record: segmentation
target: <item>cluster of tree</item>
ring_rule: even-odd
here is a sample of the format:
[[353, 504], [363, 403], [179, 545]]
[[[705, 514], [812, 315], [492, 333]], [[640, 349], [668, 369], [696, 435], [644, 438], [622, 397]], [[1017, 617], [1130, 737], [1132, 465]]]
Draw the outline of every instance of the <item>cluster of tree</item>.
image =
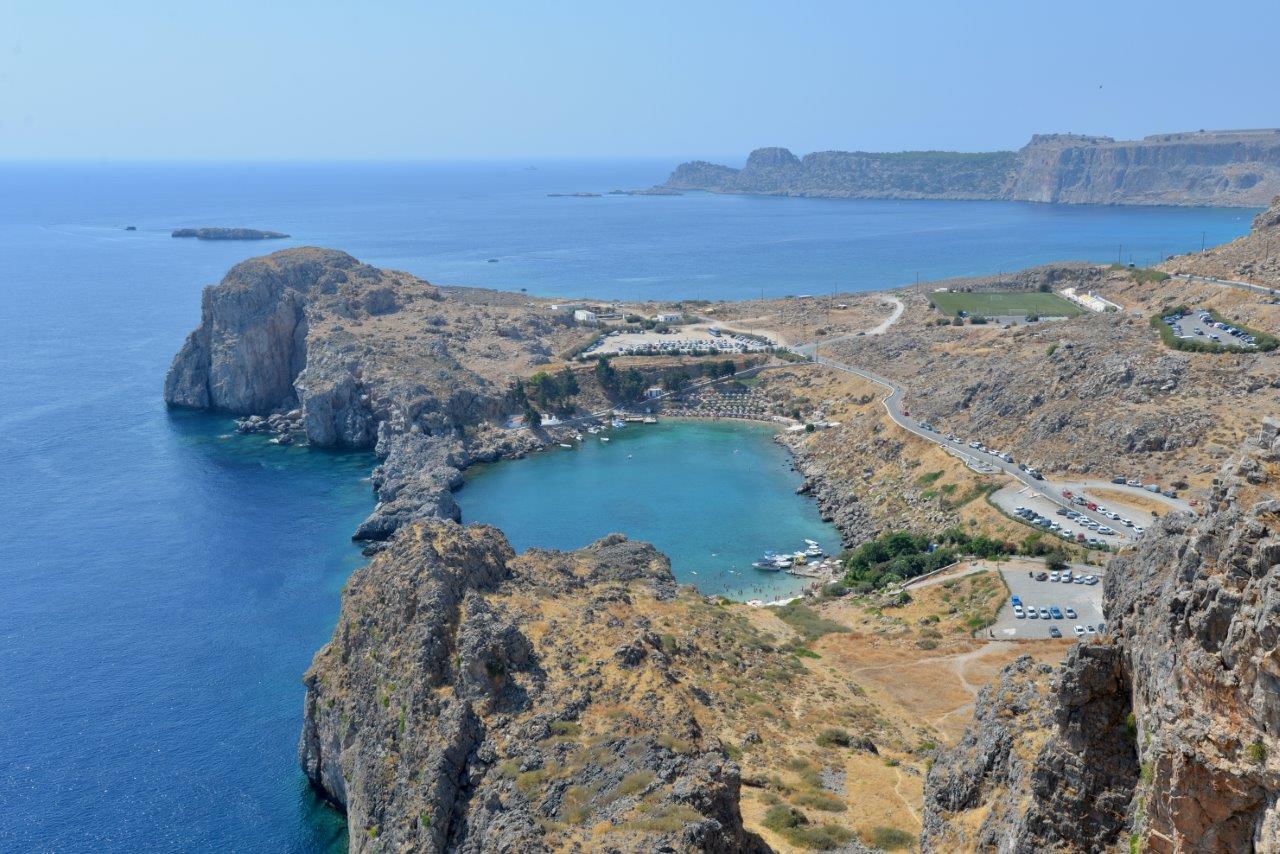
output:
[[644, 375], [634, 367], [620, 372], [611, 365], [607, 357], [599, 357], [594, 370], [595, 377], [603, 392], [612, 399], [624, 401], [636, 400], [642, 396], [647, 386]]
[[546, 372], [538, 372], [526, 381], [518, 378], [513, 381], [507, 392], [508, 401], [522, 412], [526, 424], [532, 427], [541, 426], [542, 417], [538, 407], [545, 409], [564, 409], [568, 407], [571, 399], [579, 393], [580, 388], [576, 377], [570, 368], [566, 367], [554, 376]]
[[534, 374], [526, 383], [527, 396], [536, 403], [548, 408], [560, 406], [579, 393], [579, 385], [576, 377], [571, 369], [566, 367], [554, 375], [541, 371]]
[[981, 535], [972, 535], [958, 527], [948, 529], [933, 537], [901, 531], [883, 535], [860, 546], [846, 557], [844, 585], [858, 593], [892, 585], [941, 568], [964, 556], [993, 560], [1017, 554], [1043, 556], [1051, 570], [1066, 568], [1067, 555], [1060, 547], [1045, 542], [1039, 534], [1032, 534], [1019, 543]]

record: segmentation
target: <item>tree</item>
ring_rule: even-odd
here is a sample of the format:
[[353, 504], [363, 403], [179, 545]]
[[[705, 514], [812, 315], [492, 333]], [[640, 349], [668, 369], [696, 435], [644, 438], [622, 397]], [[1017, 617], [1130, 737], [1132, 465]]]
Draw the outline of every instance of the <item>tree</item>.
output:
[[1050, 571], [1059, 572], [1067, 568], [1067, 555], [1060, 549], [1053, 549], [1045, 555], [1046, 568]]
[[671, 392], [677, 392], [683, 390], [689, 383], [691, 378], [687, 371], [680, 369], [674, 369], [666, 372], [663, 377], [662, 384], [664, 389]]
[[541, 426], [542, 421], [542, 417], [540, 412], [534, 408], [530, 402], [526, 401], [523, 410], [525, 424], [531, 428], [537, 428]]
[[598, 383], [606, 393], [611, 393], [617, 390], [617, 373], [606, 357], [600, 357], [597, 361], [594, 371], [595, 377]]
[[580, 390], [578, 382], [574, 373], [567, 365], [560, 373], [558, 380], [559, 392], [561, 397], [571, 397], [577, 395]]

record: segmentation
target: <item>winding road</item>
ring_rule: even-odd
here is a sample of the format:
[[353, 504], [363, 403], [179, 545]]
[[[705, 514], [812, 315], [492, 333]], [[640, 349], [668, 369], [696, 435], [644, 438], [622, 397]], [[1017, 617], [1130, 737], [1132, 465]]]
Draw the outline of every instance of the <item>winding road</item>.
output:
[[[898, 383], [867, 370], [820, 355], [817, 349], [857, 337], [853, 333], [796, 346], [791, 349], [811, 358], [813, 363], [858, 376], [884, 387], [888, 392], [881, 401], [890, 417], [899, 427], [921, 438], [943, 447], [975, 469], [992, 473], [999, 472], [1043, 494], [1045, 498], [1062, 507], [1071, 507], [1103, 525], [1110, 525], [1112, 521], [1095, 512], [1073, 505], [1061, 495], [1062, 488], [1071, 488], [1072, 484], [1033, 478], [1015, 464], [989, 453], [972, 448], [965, 444], [950, 441], [941, 433], [925, 429], [905, 414], [902, 407], [903, 389]], [[1183, 499], [1173, 499], [1138, 488], [1101, 481], [1084, 481], [1084, 485], [1093, 485], [1142, 498], [1159, 500], [1172, 510], [1193, 513], [1191, 506]], [[897, 307], [889, 319], [863, 334], [882, 334], [901, 316], [904, 305], [894, 297]]]

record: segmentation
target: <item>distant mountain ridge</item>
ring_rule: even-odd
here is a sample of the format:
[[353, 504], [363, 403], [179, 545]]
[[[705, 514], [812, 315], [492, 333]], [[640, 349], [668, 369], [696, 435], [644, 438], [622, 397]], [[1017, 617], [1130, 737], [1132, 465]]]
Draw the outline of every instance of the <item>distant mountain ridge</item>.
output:
[[942, 151], [880, 152], [822, 151], [798, 157], [784, 147], [756, 148], [741, 169], [699, 160], [678, 165], [661, 187], [670, 190], [704, 190], [712, 192], [842, 198], [993, 199], [1069, 203], [1198, 205], [1264, 207], [1280, 190], [1280, 129], [1209, 131], [1152, 135], [1139, 140], [1118, 141], [1109, 137], [1062, 134], [1035, 135], [1021, 150], [971, 153]]

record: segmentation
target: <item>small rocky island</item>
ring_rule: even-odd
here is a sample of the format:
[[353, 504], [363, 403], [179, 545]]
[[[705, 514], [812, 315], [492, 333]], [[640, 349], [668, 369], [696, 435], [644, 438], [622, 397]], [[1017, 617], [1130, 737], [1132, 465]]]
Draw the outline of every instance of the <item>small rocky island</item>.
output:
[[289, 234], [274, 231], [243, 228], [205, 227], [199, 228], [181, 228], [173, 230], [171, 236], [175, 238], [194, 238], [200, 240], [271, 240], [289, 238]]

